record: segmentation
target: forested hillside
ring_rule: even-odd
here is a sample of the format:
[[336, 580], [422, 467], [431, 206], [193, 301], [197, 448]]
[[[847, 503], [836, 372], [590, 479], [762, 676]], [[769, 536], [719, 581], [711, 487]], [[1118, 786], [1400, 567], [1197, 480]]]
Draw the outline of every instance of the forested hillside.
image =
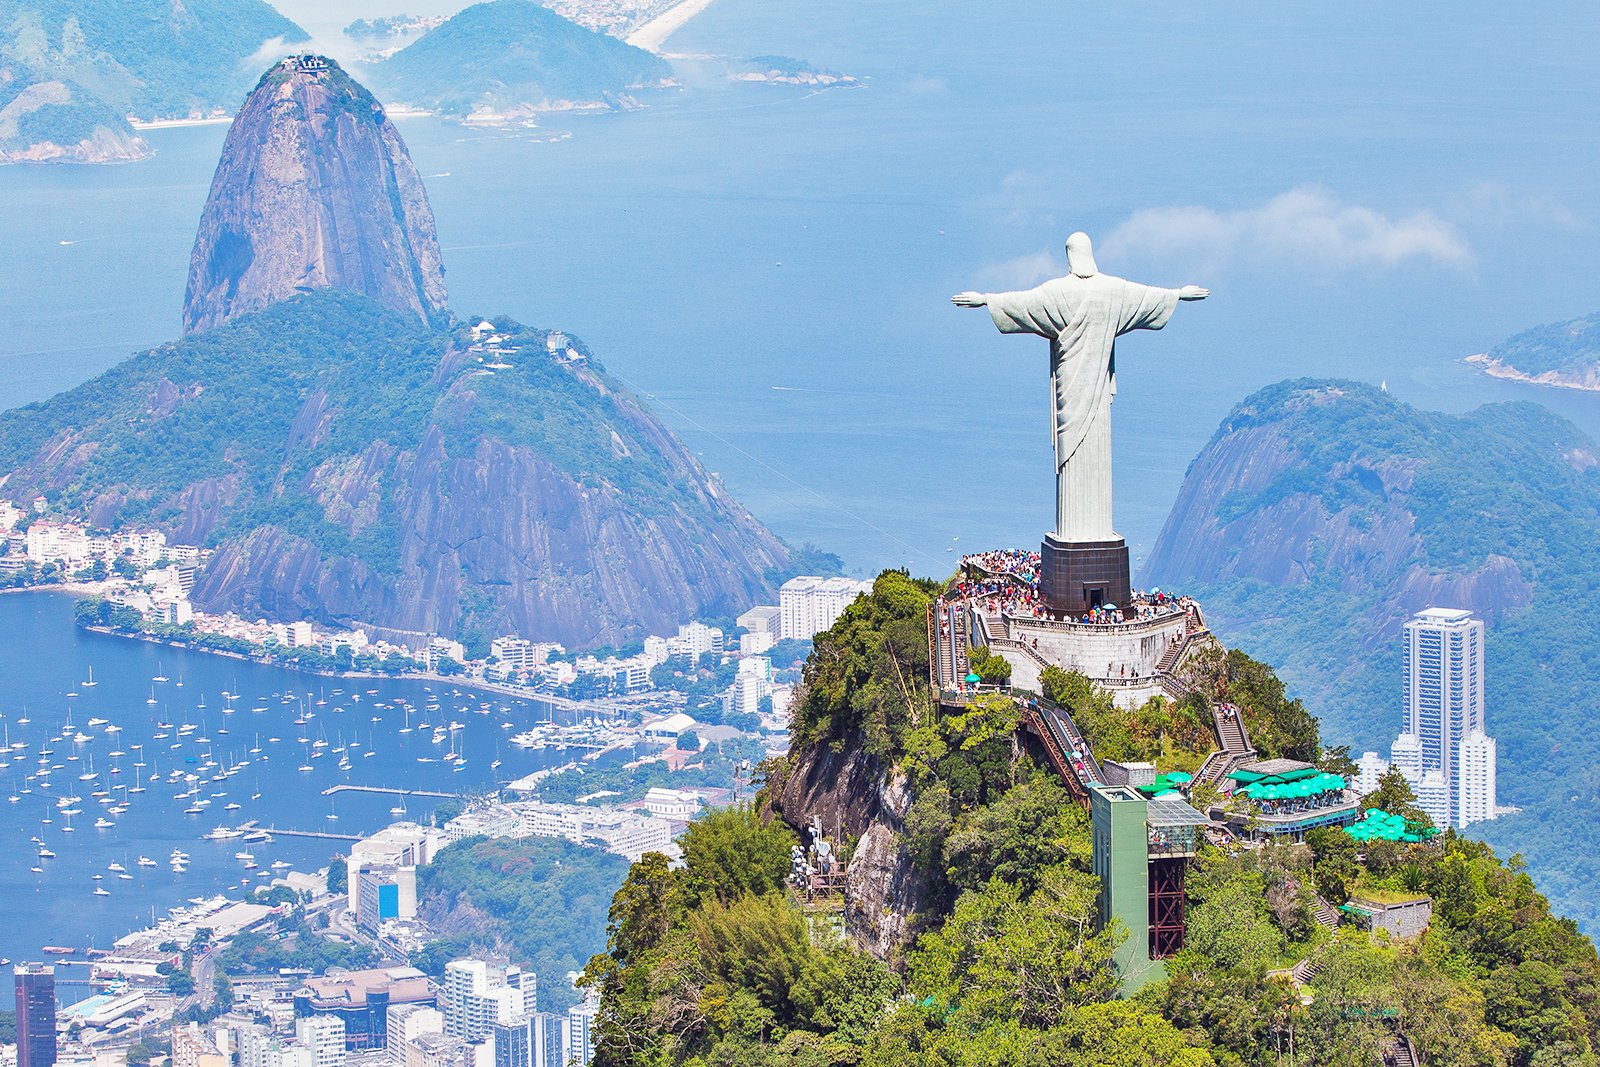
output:
[[1182, 490], [1143, 575], [1145, 583], [1182, 589], [1203, 599], [1210, 624], [1227, 640], [1274, 664], [1320, 717], [1334, 740], [1385, 753], [1400, 728], [1403, 700], [1400, 628], [1409, 614], [1428, 606], [1474, 608], [1486, 622], [1488, 732], [1499, 740], [1499, 802], [1523, 808], [1522, 813], [1474, 828], [1507, 852], [1520, 851], [1558, 907], [1595, 930], [1600, 904], [1592, 890], [1600, 865], [1587, 843], [1600, 826], [1600, 789], [1591, 771], [1600, 761], [1600, 737], [1590, 726], [1592, 695], [1600, 685], [1600, 616], [1582, 609], [1600, 583], [1600, 446], [1544, 407], [1528, 403], [1495, 404], [1458, 415], [1418, 410], [1375, 387], [1355, 382], [1301, 380], [1271, 386], [1247, 398], [1227, 418], [1187, 472]]
[[[1503, 864], [1483, 845], [1446, 833], [1425, 844], [1358, 844], [1341, 830], [1317, 831], [1307, 844], [1246, 851], [1206, 847], [1190, 879], [1189, 944], [1168, 966], [1170, 978], [1122, 1000], [1109, 961], [1125, 930], [1096, 927], [1092, 843], [1085, 812], [1029, 753], [1010, 700], [981, 700], [958, 714], [941, 712], [926, 682], [926, 637], [917, 631], [933, 585], [890, 571], [815, 644], [787, 758], [769, 767], [764, 807], [729, 810], [690, 827], [681, 869], [652, 854], [635, 865], [611, 905], [607, 953], [591, 961], [585, 979], [603, 992], [597, 1065], [1060, 1065], [1180, 1067], [1285, 1063], [1369, 1066], [1402, 1029], [1430, 1065], [1590, 1064], [1600, 1029], [1600, 964], [1589, 941], [1550, 910], [1518, 863]], [[912, 798], [894, 845], [927, 876], [927, 889], [898, 949], [874, 954], [841, 935], [824, 912], [807, 911], [785, 887], [790, 848], [808, 811], [771, 808], [791, 774], [812, 760], [868, 758], [882, 780], [850, 786], [907, 790]], [[1235, 652], [1212, 666], [1212, 680], [1278, 748], [1338, 762], [1317, 740], [1316, 725], [1263, 666]], [[1337, 904], [1351, 893], [1426, 892], [1434, 899], [1434, 925], [1422, 940], [1390, 944], [1344, 928], [1336, 936], [1315, 921], [1313, 890]], [[1188, 713], [1161, 702], [1121, 718], [1080, 677], [1053, 676], [1053, 694], [1124, 746], [1169, 754], [1183, 748]], [[1390, 777], [1375, 801], [1423, 826], [1401, 779]], [[1306, 957], [1320, 961], [1320, 972], [1298, 991], [1283, 970]], [[850, 836], [852, 864], [867, 838]]]

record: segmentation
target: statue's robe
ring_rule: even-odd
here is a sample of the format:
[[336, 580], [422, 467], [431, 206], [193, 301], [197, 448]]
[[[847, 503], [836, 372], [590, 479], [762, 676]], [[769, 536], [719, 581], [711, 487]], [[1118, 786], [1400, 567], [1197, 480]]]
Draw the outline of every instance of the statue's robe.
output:
[[1002, 333], [1033, 333], [1051, 340], [1052, 427], [1057, 471], [1057, 502], [1056, 539], [1067, 543], [1116, 540], [1112, 517], [1111, 404], [1116, 391], [1114, 345], [1116, 337], [1136, 329], [1161, 329], [1169, 320], [1178, 302], [1178, 290], [1153, 287], [1098, 273], [1088, 277], [1072, 276], [1051, 280], [1031, 290], [987, 295], [987, 305], [994, 323]]

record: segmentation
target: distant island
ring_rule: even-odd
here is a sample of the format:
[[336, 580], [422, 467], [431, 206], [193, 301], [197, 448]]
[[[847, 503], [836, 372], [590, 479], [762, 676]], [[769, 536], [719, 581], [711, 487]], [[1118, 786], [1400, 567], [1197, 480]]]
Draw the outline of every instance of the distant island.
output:
[[6, 31], [0, 38], [0, 164], [24, 162], [122, 163], [146, 158], [152, 150], [136, 131], [136, 123], [201, 120], [227, 116], [251, 84], [245, 61], [266, 47], [307, 40], [305, 32], [263, 0], [218, 0], [187, 6], [167, 0], [6, 0], [0, 7]]
[[1505, 340], [1487, 352], [1466, 357], [1464, 362], [1476, 366], [1492, 377], [1584, 391], [1600, 391], [1600, 313], [1579, 318], [1535, 327]]
[[531, 0], [491, 0], [473, 5], [371, 68], [369, 78], [387, 100], [478, 124], [528, 123], [545, 111], [622, 110], [639, 106], [630, 93], [669, 84], [672, 66], [658, 56], [568, 20]]

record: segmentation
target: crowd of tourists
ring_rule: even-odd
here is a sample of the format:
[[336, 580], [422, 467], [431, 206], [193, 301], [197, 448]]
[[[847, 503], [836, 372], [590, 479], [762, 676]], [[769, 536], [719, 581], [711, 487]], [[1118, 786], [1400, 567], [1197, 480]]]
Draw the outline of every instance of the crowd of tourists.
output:
[[962, 558], [962, 566], [965, 571], [975, 569], [991, 575], [1008, 575], [1030, 585], [1037, 585], [1041, 557], [1039, 552], [1020, 549], [996, 549], [967, 555]]

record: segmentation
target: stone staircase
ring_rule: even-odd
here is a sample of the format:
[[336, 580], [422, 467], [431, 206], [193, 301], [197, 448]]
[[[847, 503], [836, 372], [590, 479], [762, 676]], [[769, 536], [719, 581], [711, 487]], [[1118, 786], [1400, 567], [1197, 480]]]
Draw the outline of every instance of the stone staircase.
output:
[[1337, 911], [1324, 899], [1314, 893], [1313, 898], [1314, 903], [1313, 907], [1315, 921], [1320, 925], [1330, 930], [1336, 929], [1340, 921]]
[[1302, 960], [1293, 967], [1290, 972], [1292, 980], [1298, 985], [1305, 985], [1324, 969], [1325, 962], [1320, 955], [1312, 955]]

